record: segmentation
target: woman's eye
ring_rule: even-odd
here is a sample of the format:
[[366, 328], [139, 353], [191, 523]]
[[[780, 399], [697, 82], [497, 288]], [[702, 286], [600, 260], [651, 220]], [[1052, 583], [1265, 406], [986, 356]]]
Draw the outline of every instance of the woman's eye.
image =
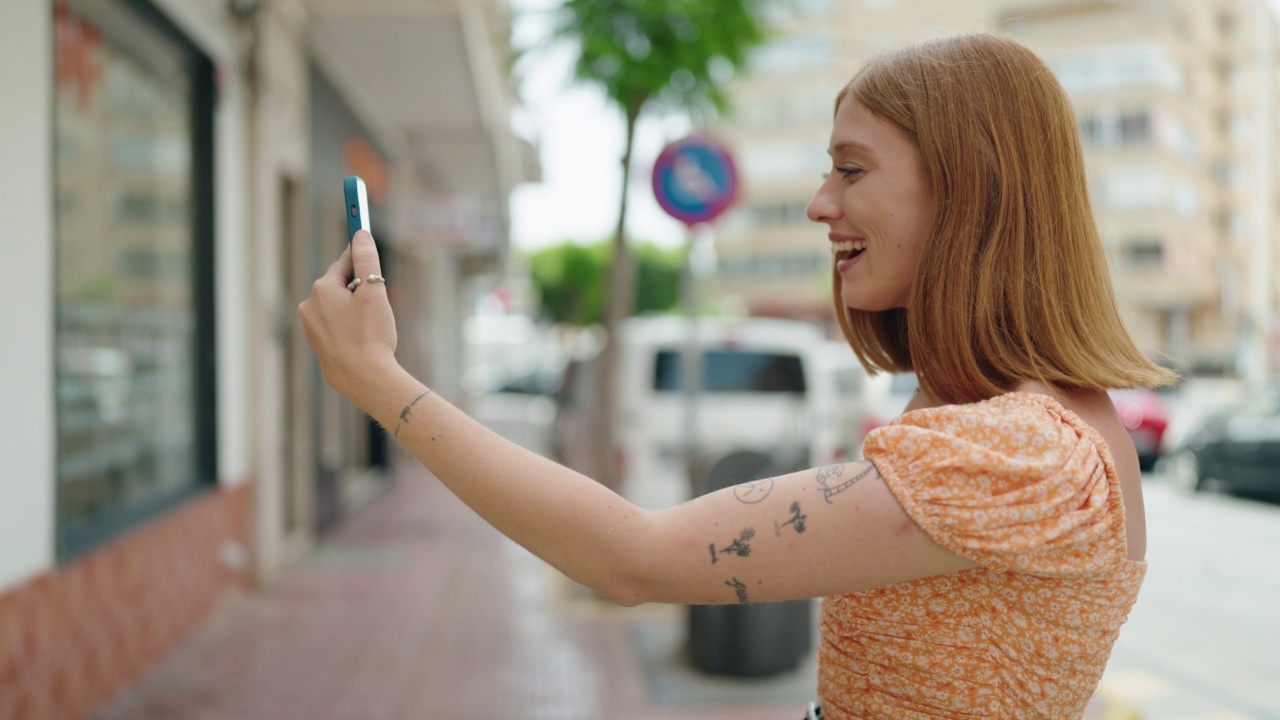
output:
[[[851, 167], [839, 167], [834, 169], [834, 171], [846, 179], [853, 177], [862, 172], [861, 168]], [[830, 173], [828, 172], [822, 174], [822, 178], [825, 180], [830, 177]]]

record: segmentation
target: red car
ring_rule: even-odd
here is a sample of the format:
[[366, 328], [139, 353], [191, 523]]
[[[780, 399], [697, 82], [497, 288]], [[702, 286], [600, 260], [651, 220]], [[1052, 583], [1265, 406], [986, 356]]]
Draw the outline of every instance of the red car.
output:
[[1114, 390], [1109, 392], [1121, 420], [1128, 431], [1137, 451], [1141, 468], [1144, 472], [1152, 470], [1163, 449], [1164, 435], [1169, 423], [1170, 413], [1165, 399], [1157, 392], [1147, 389], [1130, 389], [1126, 390]]

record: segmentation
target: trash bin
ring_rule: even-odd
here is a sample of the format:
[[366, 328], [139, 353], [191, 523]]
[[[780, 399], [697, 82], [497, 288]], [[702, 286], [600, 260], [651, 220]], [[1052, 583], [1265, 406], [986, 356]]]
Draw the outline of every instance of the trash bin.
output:
[[[694, 665], [708, 674], [739, 676], [767, 676], [795, 669], [811, 650], [813, 635], [812, 600], [805, 600], [739, 605], [689, 606], [689, 643]], [[700, 495], [739, 483], [776, 475], [792, 468], [781, 468], [767, 455], [752, 451], [737, 451], [699, 463], [696, 488]]]

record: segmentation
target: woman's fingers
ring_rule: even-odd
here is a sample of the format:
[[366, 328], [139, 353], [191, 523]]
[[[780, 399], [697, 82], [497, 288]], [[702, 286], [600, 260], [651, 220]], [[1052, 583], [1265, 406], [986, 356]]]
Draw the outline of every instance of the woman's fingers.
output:
[[349, 279], [353, 276], [352, 251], [349, 246], [336, 261], [330, 265], [324, 275], [326, 281], [332, 280], [345, 287]]
[[370, 233], [361, 230], [342, 254], [313, 285], [311, 294], [298, 308], [306, 339], [315, 351], [325, 378], [336, 390], [353, 400], [377, 373], [393, 365], [397, 339], [394, 317], [382, 283], [366, 281], [358, 285], [347, 285], [353, 276], [364, 279], [381, 273], [376, 246]]
[[370, 275], [382, 275], [380, 260], [374, 240], [368, 231], [360, 230], [355, 234], [349, 249], [355, 277], [365, 278]]

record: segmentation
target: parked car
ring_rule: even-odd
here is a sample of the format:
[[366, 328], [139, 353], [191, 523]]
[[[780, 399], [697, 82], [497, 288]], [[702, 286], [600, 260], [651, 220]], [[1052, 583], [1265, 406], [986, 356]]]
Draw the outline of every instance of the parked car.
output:
[[1162, 454], [1165, 434], [1170, 422], [1170, 410], [1164, 397], [1154, 390], [1140, 388], [1138, 389], [1112, 390], [1109, 394], [1121, 420], [1128, 431], [1137, 451], [1140, 467], [1144, 472], [1152, 470]]
[[[1131, 390], [1117, 390], [1109, 393], [1120, 417], [1135, 444], [1142, 469], [1147, 472], [1152, 469], [1162, 453], [1165, 433], [1170, 421], [1170, 411], [1164, 398], [1155, 391], [1144, 389]], [[912, 373], [882, 374], [869, 378], [863, 400], [865, 409], [860, 437], [889, 422], [901, 414], [918, 387], [917, 377]]]
[[868, 424], [872, 421], [871, 410], [867, 399], [873, 392], [874, 379], [867, 372], [846, 342], [840, 340], [824, 342], [817, 355], [820, 372], [825, 376], [825, 384], [831, 388], [826, 392], [833, 392], [832, 416], [822, 421], [829, 426], [823, 430], [829, 433], [833, 427], [835, 436], [832, 442], [832, 453], [827, 463], [845, 462], [860, 458], [860, 446]]
[[1224, 412], [1211, 417], [1197, 429], [1188, 434], [1183, 443], [1167, 460], [1170, 480], [1177, 486], [1190, 491], [1198, 491], [1214, 485], [1231, 492], [1280, 496], [1280, 384], [1252, 395], [1248, 399]]
[[869, 433], [877, 428], [887, 424], [902, 414], [919, 386], [917, 376], [913, 373], [880, 373], [868, 378], [861, 400], [862, 407], [861, 420], [857, 442], [860, 451], [857, 457], [861, 457], [860, 450], [862, 442]]
[[[825, 338], [816, 326], [797, 321], [761, 318], [704, 318], [697, 323], [702, 370], [692, 435], [696, 442], [696, 461], [709, 468], [717, 458], [747, 451], [773, 460], [771, 471], [783, 472], [844, 458], [846, 438], [841, 437], [835, 367], [825, 352]], [[689, 430], [681, 378], [681, 356], [688, 335], [686, 320], [673, 316], [631, 318], [623, 323], [617, 341], [622, 343], [620, 374], [616, 388], [615, 455], [612, 459], [627, 497], [644, 506], [664, 506], [684, 501], [695, 494], [684, 452]], [[570, 363], [554, 429], [554, 444], [559, 461], [592, 477], [600, 477], [596, 429], [600, 423], [600, 356]]]

